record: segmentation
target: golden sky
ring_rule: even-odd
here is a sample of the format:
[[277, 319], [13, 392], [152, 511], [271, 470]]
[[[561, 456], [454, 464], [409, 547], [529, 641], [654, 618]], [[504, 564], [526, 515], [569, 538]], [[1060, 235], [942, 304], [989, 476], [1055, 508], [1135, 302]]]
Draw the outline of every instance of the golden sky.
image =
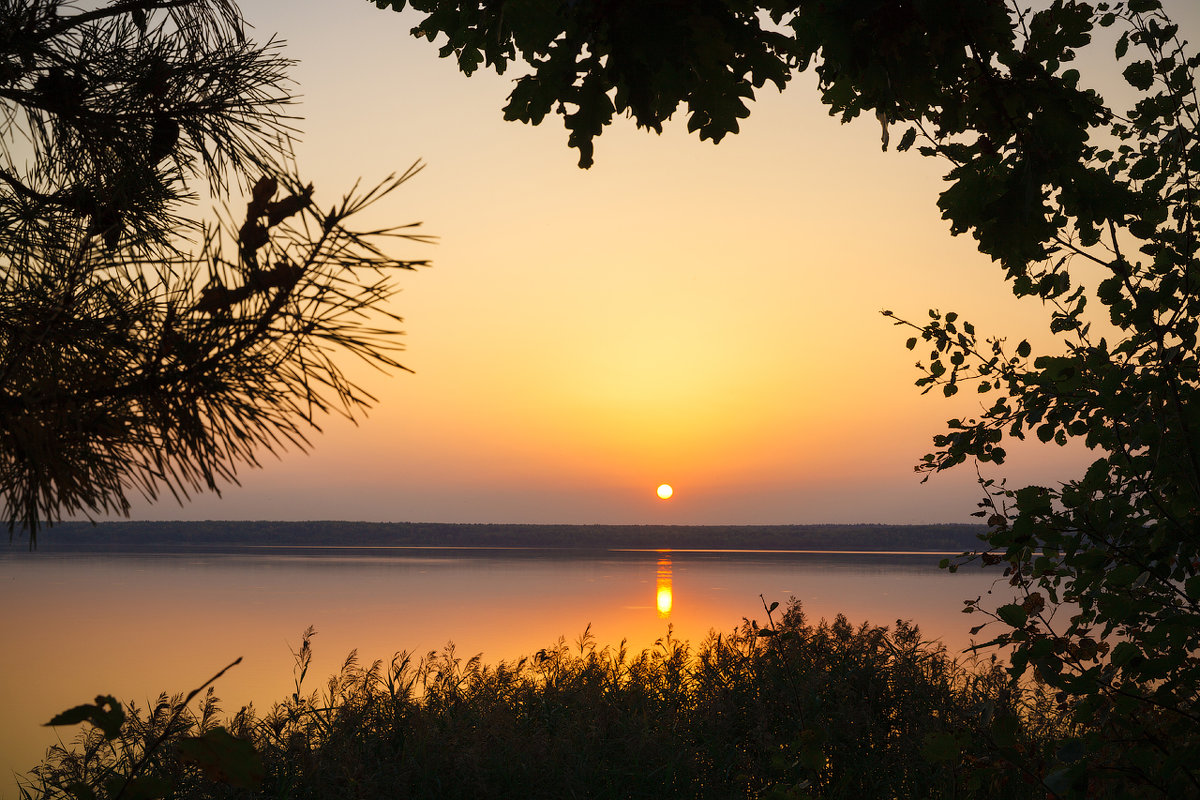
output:
[[[379, 222], [421, 222], [439, 245], [401, 245], [400, 255], [434, 260], [432, 268], [404, 276], [395, 307], [405, 318], [408, 375], [353, 370], [380, 402], [358, 426], [327, 418], [310, 454], [265, 455], [262, 470], [243, 470], [242, 485], [179, 507], [170, 500], [136, 506], [134, 518], [325, 519], [510, 522], [683, 523], [968, 522], [978, 497], [971, 465], [921, 484], [912, 468], [949, 417], [970, 416], [980, 402], [967, 391], [953, 401], [918, 393], [907, 335], [878, 314], [884, 307], [919, 322], [930, 308], [957, 311], [983, 331], [1051, 346], [1040, 305], [1013, 300], [996, 267], [976, 252], [969, 237], [951, 238], [935, 206], [944, 164], [910, 153], [880, 152], [880, 128], [873, 119], [840, 126], [820, 105], [810, 76], [800, 76], [783, 94], [764, 88], [741, 132], [716, 146], [687, 135], [681, 119], [658, 137], [620, 119], [597, 140], [595, 167], [580, 171], [557, 117], [535, 128], [501, 119], [513, 76], [463, 75], [431, 45], [407, 35], [418, 16], [379, 11], [368, 2], [308, 3], [256, 0], [245, 8], [261, 40], [278, 33], [293, 58], [304, 134], [297, 158], [320, 203], [331, 204], [360, 176], [370, 183], [421, 158], [428, 167], [380, 209]], [[1024, 483], [1070, 478], [1087, 452], [1041, 446], [1014, 448], [1010, 465], [986, 474]], [[1200, 12], [1183, 0], [1184, 32], [1200, 30]], [[663, 481], [676, 487], [672, 500], [659, 501], [654, 490]]]

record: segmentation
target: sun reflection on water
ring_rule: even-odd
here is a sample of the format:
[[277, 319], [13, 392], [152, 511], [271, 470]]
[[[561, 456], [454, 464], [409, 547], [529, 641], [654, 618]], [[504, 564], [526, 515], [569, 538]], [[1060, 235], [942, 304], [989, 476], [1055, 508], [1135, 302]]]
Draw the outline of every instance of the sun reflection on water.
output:
[[672, 567], [670, 553], [661, 553], [657, 564], [656, 587], [656, 603], [659, 618], [669, 618], [672, 608], [673, 601], [672, 590]]

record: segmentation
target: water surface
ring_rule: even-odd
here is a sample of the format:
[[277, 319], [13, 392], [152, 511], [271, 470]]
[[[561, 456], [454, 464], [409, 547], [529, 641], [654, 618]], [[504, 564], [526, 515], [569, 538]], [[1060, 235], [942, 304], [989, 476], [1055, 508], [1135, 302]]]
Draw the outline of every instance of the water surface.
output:
[[924, 633], [960, 651], [971, 642], [966, 630], [979, 619], [962, 615], [963, 602], [991, 589], [997, 573], [970, 569], [953, 575], [936, 568], [939, 555], [775, 552], [468, 550], [389, 548], [276, 549], [194, 554], [53, 554], [12, 550], [0, 554], [0, 600], [4, 609], [0, 655], [0, 799], [16, 798], [12, 774], [31, 767], [60, 735], [69, 740], [75, 731], [39, 727], [55, 713], [104, 693], [144, 705], [161, 691], [186, 693], [237, 657], [244, 661], [221, 679], [216, 689], [229, 713], [252, 701], [261, 709], [292, 692], [292, 649], [310, 624], [318, 630], [309, 688], [318, 688], [354, 648], [362, 661], [390, 658], [398, 649], [424, 653], [453, 643], [464, 658], [481, 652], [488, 663], [534, 653], [563, 637], [572, 642], [588, 627], [601, 644], [627, 639], [632, 649], [650, 647], [672, 627], [674, 636], [698, 643], [712, 630], [729, 631], [747, 617], [766, 623], [763, 604], [798, 598], [811, 620], [843, 613], [853, 622], [889, 624], [900, 618], [916, 621]]

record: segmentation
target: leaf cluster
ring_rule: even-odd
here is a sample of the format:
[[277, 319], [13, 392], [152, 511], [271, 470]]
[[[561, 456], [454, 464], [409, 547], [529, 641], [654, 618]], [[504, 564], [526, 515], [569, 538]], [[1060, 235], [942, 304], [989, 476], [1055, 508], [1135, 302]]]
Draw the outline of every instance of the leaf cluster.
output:
[[[61, 797], [77, 800], [150, 800], [171, 796], [190, 796], [213, 782], [230, 787], [249, 789], [261, 784], [264, 765], [247, 738], [234, 736], [218, 721], [221, 710], [211, 684], [238, 662], [240, 658], [186, 696], [160, 694], [153, 708], [145, 711], [132, 704], [127, 708], [110, 696], [97, 697], [95, 705], [80, 705], [55, 716], [47, 725], [64, 726], [86, 722], [93, 726], [79, 733], [75, 747], [54, 746], [49, 752], [45, 764], [33, 770], [19, 786], [22, 799]], [[208, 690], [195, 710], [189, 704], [204, 690]], [[241, 717], [235, 717], [230, 723], [236, 730]]]
[[[1105, 761], [1112, 776], [1174, 794], [1200, 789], [1193, 765], [1200, 747], [1195, 731], [1200, 679], [1198, 508], [1196, 298], [1194, 281], [1198, 269], [1196, 171], [1200, 164], [1195, 70], [1200, 64], [1154, 2], [1114, 5], [1063, 4], [1020, 18], [1024, 53], [1041, 53], [1041, 69], [1059, 93], [1078, 93], [1078, 73], [1053, 70], [1098, 27], [1124, 25], [1116, 44], [1117, 61], [1139, 54], [1121, 73], [1141, 98], [1122, 116], [1107, 109], [1041, 128], [1034, 113], [1015, 114], [993, 127], [974, 124], [980, 138], [965, 147], [933, 136], [927, 150], [954, 161], [940, 205], [958, 230], [969, 230], [1003, 267], [1015, 295], [1037, 297], [1053, 309], [1049, 332], [1063, 336], [1064, 350], [1032, 358], [1027, 340], [1007, 355], [1001, 338], [980, 342], [972, 329], [950, 330], [953, 319], [934, 313], [907, 345], [931, 345], [919, 384], [954, 394], [961, 380], [977, 380], [980, 393], [1002, 390], [975, 420], [952, 420], [921, 468], [935, 472], [968, 460], [1003, 461], [1002, 439], [1034, 433], [1041, 442], [1080, 442], [1097, 454], [1084, 475], [1055, 487], [1008, 488], [985, 479], [981, 516], [988, 518], [992, 561], [1005, 564], [1008, 581], [1026, 597], [993, 613], [1002, 630], [991, 643], [1012, 648], [1013, 674], [1030, 672], [1058, 692], [1063, 709], [1099, 726], [1061, 778], [1061, 794], [1086, 793], [1090, 757]], [[997, 82], [995, 106], [1011, 110], [1026, 94]], [[1070, 277], [1087, 262], [1100, 276], [1092, 292]], [[1090, 296], [1106, 310], [1102, 318], [1085, 311]], [[1032, 187], [1018, 206], [1015, 180]], [[986, 148], [1004, 140], [994, 158]], [[1033, 218], [1010, 218], [1017, 208]]]
[[596, 3], [563, 3], [552, 0], [485, 0], [481, 2], [441, 2], [437, 0], [376, 0], [378, 7], [402, 11], [408, 6], [427, 15], [411, 32], [430, 41], [440, 40], [440, 56], [453, 57], [466, 75], [485, 65], [502, 74], [510, 63], [520, 60], [529, 67], [529, 73], [518, 78], [504, 110], [505, 118], [538, 125], [552, 110], [563, 117], [570, 146], [579, 150], [579, 167], [593, 165], [593, 141], [618, 114], [629, 114], [638, 126], [659, 132], [681, 103], [687, 107], [688, 129], [713, 142], [739, 130], [739, 120], [749, 115], [747, 103], [769, 82], [782, 91], [791, 74], [790, 42], [777, 25], [786, 11], [786, 4], [720, 0], [689, 2], [682, 0], [608, 0]]

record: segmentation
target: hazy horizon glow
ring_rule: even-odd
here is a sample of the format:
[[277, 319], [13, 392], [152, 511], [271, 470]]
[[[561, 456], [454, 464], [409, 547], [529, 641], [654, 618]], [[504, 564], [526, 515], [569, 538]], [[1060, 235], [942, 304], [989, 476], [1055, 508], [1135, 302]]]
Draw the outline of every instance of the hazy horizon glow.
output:
[[[723, 524], [970, 521], [979, 494], [970, 465], [922, 485], [912, 469], [950, 417], [969, 416], [980, 407], [968, 391], [953, 400], [919, 395], [905, 333], [878, 314], [884, 307], [919, 322], [930, 307], [958, 312], [981, 330], [1050, 349], [1040, 305], [1014, 301], [998, 268], [976, 252], [969, 237], [952, 238], [936, 207], [944, 165], [914, 154], [881, 153], [874, 119], [843, 125], [827, 116], [807, 74], [781, 94], [764, 88], [741, 132], [715, 147], [687, 135], [680, 120], [655, 137], [620, 119], [597, 141], [596, 166], [581, 172], [556, 117], [535, 128], [501, 120], [512, 77], [480, 73], [467, 79], [431, 45], [408, 36], [417, 16], [381, 12], [369, 3], [294, 5], [275, 0], [246, 7], [260, 40], [277, 33], [294, 59], [303, 139], [296, 158], [319, 203], [331, 203], [361, 175], [368, 184], [421, 158], [429, 166], [377, 214], [380, 224], [422, 221], [439, 245], [398, 244], [404, 255], [433, 259], [433, 267], [405, 277], [396, 308], [405, 318], [408, 375], [351, 370], [379, 404], [357, 427], [337, 418], [319, 420], [311, 452], [262, 457], [263, 469], [241, 471], [242, 484], [177, 505], [169, 498], [135, 505], [134, 519], [344, 519], [374, 521]], [[1013, 448], [1011, 464], [985, 473], [1017, 485], [1068, 479], [1090, 460], [1085, 451], [1035, 445]], [[681, 491], [666, 504], [651, 492], [666, 476]], [[1183, 33], [1200, 30], [1200, 10], [1182, 9]]]

